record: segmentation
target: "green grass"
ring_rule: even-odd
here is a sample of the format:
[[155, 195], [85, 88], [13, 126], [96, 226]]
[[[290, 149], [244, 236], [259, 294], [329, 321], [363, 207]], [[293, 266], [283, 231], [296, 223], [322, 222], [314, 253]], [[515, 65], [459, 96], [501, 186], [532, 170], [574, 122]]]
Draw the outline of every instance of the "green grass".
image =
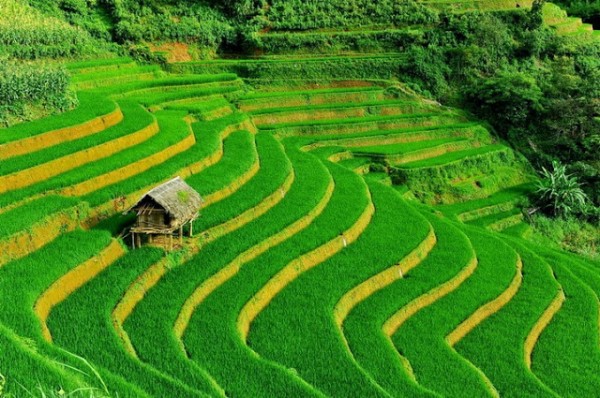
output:
[[97, 94], [82, 91], [78, 93], [79, 104], [77, 108], [59, 115], [51, 116], [35, 121], [19, 124], [9, 128], [0, 129], [0, 144], [4, 144], [10, 142], [19, 140], [62, 128], [79, 125], [97, 117], [108, 114], [116, 109], [117, 105], [109, 99]]
[[108, 268], [54, 309], [47, 323], [52, 333], [54, 343], [65, 349], [78, 354], [116, 374], [127, 375], [127, 379], [142, 389], [150, 396], [198, 397], [216, 393], [207, 381], [202, 384], [196, 384], [193, 388], [166, 376], [152, 367], [133, 358], [124, 349], [112, 323], [111, 313], [125, 290], [143, 271], [163, 257], [163, 252], [155, 248], [142, 248], [129, 253]]
[[[429, 231], [429, 224], [391, 189], [372, 182], [369, 186], [373, 196], [373, 202], [377, 210], [371, 223], [362, 236], [347, 248], [324, 263], [302, 275], [280, 294], [256, 320], [251, 335], [252, 346], [261, 356], [294, 369], [308, 382], [331, 397], [370, 396], [387, 396], [386, 392], [374, 382], [356, 362], [346, 347], [332, 318], [333, 309], [341, 297], [349, 290], [371, 276], [397, 263], [424, 239]], [[406, 236], [400, 242], [396, 236]]]

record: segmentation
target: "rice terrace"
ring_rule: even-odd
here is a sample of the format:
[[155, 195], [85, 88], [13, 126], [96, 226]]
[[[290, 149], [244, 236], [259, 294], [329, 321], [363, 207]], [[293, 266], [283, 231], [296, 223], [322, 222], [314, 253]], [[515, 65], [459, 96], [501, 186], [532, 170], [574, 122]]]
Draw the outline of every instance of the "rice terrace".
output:
[[154, 397], [600, 397], [600, 2], [579, 0], [265, 0], [0, 0], [0, 398], [41, 397], [147, 398]]

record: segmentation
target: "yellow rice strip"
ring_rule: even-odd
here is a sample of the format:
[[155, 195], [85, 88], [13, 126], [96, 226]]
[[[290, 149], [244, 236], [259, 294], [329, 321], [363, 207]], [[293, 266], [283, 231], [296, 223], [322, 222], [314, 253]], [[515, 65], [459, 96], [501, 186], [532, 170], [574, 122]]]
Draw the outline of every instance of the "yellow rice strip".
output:
[[489, 317], [501, 309], [512, 299], [519, 289], [522, 283], [522, 268], [523, 266], [520, 255], [517, 260], [516, 267], [517, 271], [513, 279], [507, 289], [494, 299], [478, 308], [475, 312], [464, 321], [446, 337], [446, 340], [451, 347], [455, 345], [477, 326]]
[[299, 257], [288, 264], [265, 284], [245, 305], [238, 316], [237, 327], [241, 337], [246, 341], [251, 324], [264, 308], [266, 308], [273, 298], [287, 286], [303, 273], [327, 260], [339, 252], [348, 244], [352, 243], [360, 236], [370, 223], [375, 210], [373, 203], [369, 199], [369, 203], [354, 225], [353, 225], [340, 236]]
[[120, 243], [116, 240], [112, 240], [110, 244], [100, 253], [65, 274], [51, 285], [37, 300], [34, 306], [34, 311], [41, 322], [43, 337], [51, 343], [52, 339], [51, 333], [46, 324], [47, 318], [54, 307], [62, 302], [69, 297], [72, 293], [91, 280], [102, 271], [126, 253]]
[[526, 339], [524, 345], [524, 360], [528, 369], [531, 369], [532, 361], [532, 354], [538, 340], [542, 333], [552, 320], [561, 308], [566, 298], [564, 293], [561, 289], [539, 319], [531, 330]]

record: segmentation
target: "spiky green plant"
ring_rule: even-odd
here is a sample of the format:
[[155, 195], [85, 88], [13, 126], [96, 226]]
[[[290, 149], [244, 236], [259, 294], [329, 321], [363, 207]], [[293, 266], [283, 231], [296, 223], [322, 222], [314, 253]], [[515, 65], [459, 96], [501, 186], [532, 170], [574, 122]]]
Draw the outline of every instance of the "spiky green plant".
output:
[[542, 178], [539, 182], [537, 189], [538, 199], [545, 208], [549, 208], [553, 215], [563, 217], [575, 214], [583, 210], [588, 199], [581, 187], [577, 177], [572, 174], [567, 173], [566, 166], [557, 161], [553, 161], [551, 171], [544, 167], [541, 172]]

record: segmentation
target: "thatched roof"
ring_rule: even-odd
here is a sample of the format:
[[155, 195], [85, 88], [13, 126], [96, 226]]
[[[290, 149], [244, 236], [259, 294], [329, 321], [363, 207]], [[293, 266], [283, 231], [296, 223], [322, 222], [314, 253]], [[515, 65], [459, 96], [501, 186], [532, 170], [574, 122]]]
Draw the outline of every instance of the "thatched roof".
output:
[[161, 206], [169, 215], [176, 224], [179, 225], [196, 218], [203, 202], [201, 196], [191, 187], [179, 177], [173, 179], [153, 189], [144, 195], [131, 209], [135, 210], [139, 208], [141, 204], [147, 203], [149, 199]]

